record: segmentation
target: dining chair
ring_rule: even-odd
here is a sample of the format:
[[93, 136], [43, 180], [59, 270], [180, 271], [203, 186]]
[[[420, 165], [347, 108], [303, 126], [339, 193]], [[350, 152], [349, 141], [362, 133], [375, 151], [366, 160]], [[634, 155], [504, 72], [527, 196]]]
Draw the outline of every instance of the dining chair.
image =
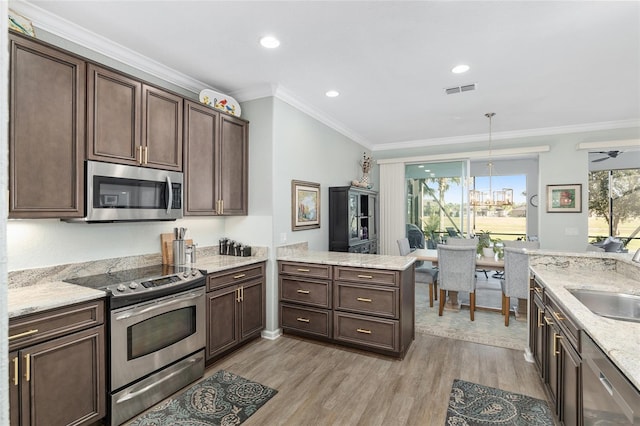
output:
[[504, 251], [504, 278], [501, 282], [502, 292], [502, 313], [505, 317], [505, 326], [509, 326], [510, 307], [509, 309], [510, 298], [528, 299], [529, 293], [529, 265], [527, 249], [523, 247], [513, 247], [505, 246]]
[[[437, 289], [438, 269], [424, 265], [424, 262], [420, 261], [416, 262], [415, 275], [415, 281], [417, 282], [424, 283], [429, 285], [429, 301], [430, 307], [433, 307], [434, 296], [437, 301]], [[405, 256], [409, 254], [411, 250], [408, 238], [397, 239], [399, 250], [401, 256]]]
[[438, 251], [438, 265], [439, 269], [438, 284], [440, 288], [439, 312], [439, 316], [442, 316], [446, 298], [446, 291], [460, 291], [470, 293], [470, 319], [474, 322], [475, 300], [475, 292], [476, 278], [475, 274], [476, 264], [476, 246], [459, 246], [439, 245], [437, 249]]
[[461, 238], [451, 237], [446, 240], [446, 245], [453, 246], [472, 246], [477, 247], [479, 241], [478, 237], [470, 238]]
[[539, 241], [535, 241], [513, 240], [505, 240], [504, 242], [503, 240], [504, 247], [515, 248], [521, 248], [531, 250], [540, 248], [540, 244]]

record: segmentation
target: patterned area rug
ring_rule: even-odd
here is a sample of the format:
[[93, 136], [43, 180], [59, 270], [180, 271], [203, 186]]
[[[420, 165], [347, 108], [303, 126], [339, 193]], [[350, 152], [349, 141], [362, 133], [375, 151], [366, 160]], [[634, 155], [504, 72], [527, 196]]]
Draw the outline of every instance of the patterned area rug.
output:
[[546, 401], [519, 394], [507, 392], [502, 390], [456, 379], [453, 384], [447, 414], [446, 425], [454, 426], [494, 425], [533, 426], [537, 425], [544, 426], [554, 425], [553, 415]]
[[219, 425], [238, 425], [242, 423], [277, 393], [277, 391], [224, 370], [220, 370], [210, 377], [194, 385], [182, 393], [160, 404], [132, 422], [129, 426], [167, 426], [171, 425], [190, 426]]
[[[445, 311], [442, 317], [438, 316], [438, 302], [434, 300], [434, 307], [429, 307], [428, 290], [428, 284], [416, 283], [416, 307], [415, 320], [416, 332], [461, 340], [493, 346], [519, 350], [524, 350], [528, 345], [527, 341], [528, 335], [526, 321], [518, 321], [511, 315], [509, 327], [504, 327], [504, 317], [498, 312], [492, 312], [476, 310], [474, 322], [470, 321], [468, 308], [463, 308], [459, 312], [451, 311]], [[500, 306], [501, 300], [500, 284], [495, 280], [484, 281], [479, 276], [476, 293], [478, 306]], [[468, 295], [459, 294], [459, 299], [463, 303], [468, 299]]]

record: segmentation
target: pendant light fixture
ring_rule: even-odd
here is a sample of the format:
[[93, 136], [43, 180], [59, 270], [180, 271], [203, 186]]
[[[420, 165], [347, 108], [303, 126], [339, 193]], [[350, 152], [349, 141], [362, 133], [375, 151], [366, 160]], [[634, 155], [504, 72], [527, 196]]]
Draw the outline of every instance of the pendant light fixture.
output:
[[492, 112], [484, 114], [489, 120], [489, 161], [487, 164], [489, 176], [489, 188], [488, 193], [473, 189], [469, 193], [470, 206], [487, 206], [485, 207], [512, 205], [513, 203], [513, 189], [507, 188], [502, 188], [501, 190], [493, 191], [492, 179], [494, 170], [494, 165], [492, 159], [492, 119], [497, 114]]

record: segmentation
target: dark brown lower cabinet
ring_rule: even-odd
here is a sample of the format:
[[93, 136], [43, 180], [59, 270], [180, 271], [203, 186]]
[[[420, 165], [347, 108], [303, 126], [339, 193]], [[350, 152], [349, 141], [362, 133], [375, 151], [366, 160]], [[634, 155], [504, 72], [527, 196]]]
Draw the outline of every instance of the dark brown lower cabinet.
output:
[[342, 266], [284, 261], [279, 261], [280, 325], [284, 332], [337, 343], [400, 358], [404, 356], [414, 338], [414, 266], [403, 271]]
[[[16, 349], [10, 352], [9, 364], [10, 372], [9, 377], [10, 425], [88, 425], [96, 423], [104, 417], [106, 412], [105, 360], [105, 332], [103, 324], [71, 333], [57, 332], [66, 329], [81, 328], [93, 322], [90, 318], [77, 323], [74, 319], [94, 311], [95, 304], [90, 309], [75, 308], [53, 312], [47, 322], [47, 314], [38, 314], [20, 321], [24, 322], [15, 326], [14, 330], [24, 325], [31, 328], [27, 332], [23, 344], [15, 344], [10, 341], [10, 349]], [[10, 325], [10, 335], [19, 338], [21, 333], [13, 333]], [[48, 325], [56, 326], [47, 330], [43, 328]], [[101, 312], [96, 320], [103, 321]], [[102, 304], [97, 305], [102, 309]]]
[[531, 281], [529, 321], [530, 325], [529, 344], [536, 364], [545, 387], [551, 408], [559, 423], [567, 426], [582, 425], [582, 362], [580, 351], [581, 332], [575, 322], [550, 294], [546, 293], [538, 282]]
[[265, 302], [264, 263], [243, 268], [236, 268], [230, 271], [226, 271], [222, 277], [214, 273], [209, 275], [207, 287], [209, 291], [207, 293], [207, 330], [206, 357], [208, 361], [236, 348], [243, 343], [255, 337], [259, 337], [266, 324]]
[[581, 419], [581, 358], [564, 336], [559, 340], [561, 370], [560, 383], [559, 416], [564, 425], [577, 425], [582, 424]]
[[530, 296], [530, 312], [531, 320], [529, 324], [530, 329], [529, 338], [530, 348], [536, 365], [540, 371], [543, 371], [542, 366], [544, 347], [544, 330], [545, 324], [543, 319], [544, 313], [544, 306], [541, 297], [532, 289]]

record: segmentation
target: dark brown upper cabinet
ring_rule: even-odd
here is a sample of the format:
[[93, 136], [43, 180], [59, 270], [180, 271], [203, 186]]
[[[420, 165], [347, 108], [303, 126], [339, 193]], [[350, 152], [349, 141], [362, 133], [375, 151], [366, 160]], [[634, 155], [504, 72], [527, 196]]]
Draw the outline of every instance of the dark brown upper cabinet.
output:
[[185, 166], [185, 183], [186, 189], [184, 214], [205, 216], [220, 215], [246, 215], [248, 201], [248, 122], [219, 112], [204, 105], [195, 102], [185, 101], [184, 115], [185, 119], [184, 144]]
[[117, 72], [89, 63], [87, 82], [87, 159], [170, 170], [182, 171], [182, 121], [183, 99], [167, 91], [151, 86]]
[[85, 63], [82, 59], [10, 32], [10, 62], [9, 177], [9, 218], [61, 218], [82, 217], [84, 213], [84, 186], [83, 169], [85, 122], [84, 116], [85, 92]]

